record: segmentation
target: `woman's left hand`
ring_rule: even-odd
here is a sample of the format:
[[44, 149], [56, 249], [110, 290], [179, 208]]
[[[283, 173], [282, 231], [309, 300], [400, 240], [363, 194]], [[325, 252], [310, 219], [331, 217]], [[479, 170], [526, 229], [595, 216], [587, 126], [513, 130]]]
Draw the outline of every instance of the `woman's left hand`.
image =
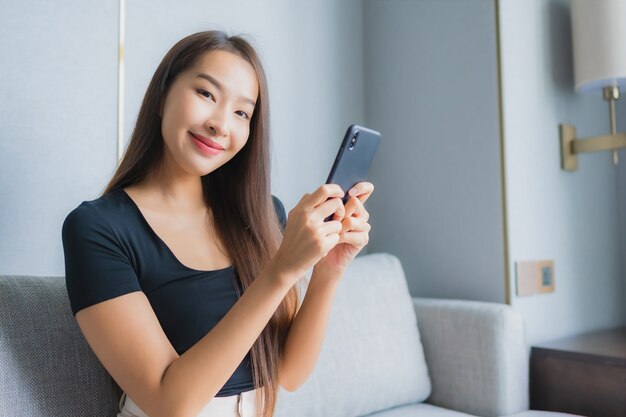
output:
[[340, 233], [340, 240], [315, 266], [316, 270], [322, 268], [326, 273], [330, 273], [340, 277], [347, 266], [356, 256], [369, 241], [369, 232], [371, 228], [368, 222], [369, 218], [369, 214], [365, 208], [364, 203], [370, 196], [374, 189], [374, 185], [369, 182], [359, 182], [347, 193], [351, 196], [345, 206], [345, 215], [341, 221], [343, 227]]

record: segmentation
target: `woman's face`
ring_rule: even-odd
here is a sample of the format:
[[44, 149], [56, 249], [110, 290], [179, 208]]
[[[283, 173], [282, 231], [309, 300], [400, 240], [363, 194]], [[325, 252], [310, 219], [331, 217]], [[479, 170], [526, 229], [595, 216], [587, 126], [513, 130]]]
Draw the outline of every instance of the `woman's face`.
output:
[[211, 51], [202, 56], [192, 68], [179, 74], [170, 87], [162, 107], [162, 133], [166, 147], [174, 161], [185, 171], [191, 175], [202, 176], [210, 173], [230, 160], [246, 143], [249, 135], [251, 119], [258, 93], [258, 82], [255, 70], [249, 63], [239, 56], [226, 51]]

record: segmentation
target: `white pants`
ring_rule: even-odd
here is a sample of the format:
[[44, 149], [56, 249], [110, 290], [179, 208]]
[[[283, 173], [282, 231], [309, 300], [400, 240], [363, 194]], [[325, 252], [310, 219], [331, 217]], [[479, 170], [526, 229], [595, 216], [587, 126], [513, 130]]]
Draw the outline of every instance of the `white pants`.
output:
[[[263, 389], [259, 389], [247, 391], [239, 394], [225, 397], [214, 397], [196, 417], [255, 417], [255, 399], [257, 395], [260, 397]], [[119, 406], [120, 413], [116, 417], [149, 417], [146, 413], [139, 408], [125, 392], [124, 392], [120, 399]]]

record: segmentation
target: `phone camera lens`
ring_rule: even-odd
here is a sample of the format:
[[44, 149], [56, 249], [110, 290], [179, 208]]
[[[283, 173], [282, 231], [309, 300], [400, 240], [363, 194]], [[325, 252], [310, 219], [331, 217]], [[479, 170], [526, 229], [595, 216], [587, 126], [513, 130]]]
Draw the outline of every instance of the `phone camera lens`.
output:
[[352, 150], [354, 147], [356, 143], [359, 133], [358, 129], [354, 134], [350, 142], [350, 144], [348, 150]]

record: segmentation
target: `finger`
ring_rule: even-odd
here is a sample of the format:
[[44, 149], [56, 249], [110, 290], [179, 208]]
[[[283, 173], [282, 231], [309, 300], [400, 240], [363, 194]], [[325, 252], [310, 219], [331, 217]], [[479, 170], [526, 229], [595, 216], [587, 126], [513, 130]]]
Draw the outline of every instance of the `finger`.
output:
[[354, 197], [350, 197], [348, 201], [345, 205], [345, 216], [343, 217], [351, 217], [355, 212], [358, 208], [358, 198]]
[[324, 184], [317, 189], [305, 199], [305, 203], [308, 207], [313, 208], [323, 203], [330, 198], [336, 197], [341, 199], [345, 194], [339, 185], [335, 184]]
[[340, 244], [341, 236], [340, 234], [332, 234], [327, 236], [325, 244], [324, 256], [326, 256], [330, 250], [332, 250], [339, 242]]
[[353, 186], [348, 192], [349, 196], [354, 196], [358, 198], [363, 202], [367, 200], [373, 191], [374, 190], [374, 186], [371, 182], [367, 182], [363, 181], [365, 182], [360, 182]]
[[365, 219], [367, 222], [369, 219], [369, 213], [365, 208], [363, 202], [357, 198], [356, 203], [357, 207], [352, 217], [357, 217]]
[[344, 243], [349, 244], [353, 246], [361, 248], [368, 244], [369, 240], [369, 236], [368, 232], [349, 232], [339, 235], [341, 236], [338, 243]]
[[324, 222], [320, 227], [320, 231], [326, 236], [328, 236], [332, 234], [336, 234], [340, 233], [343, 227], [341, 221], [334, 220], [330, 220], [332, 221]]
[[368, 232], [371, 228], [371, 226], [365, 219], [356, 217], [346, 217], [341, 221], [342, 227], [341, 233], [346, 233], [352, 231], [357, 231], [359, 232], [364, 231]]
[[331, 215], [336, 214], [332, 219], [338, 220], [342, 220], [345, 216], [345, 210], [343, 202], [340, 198], [333, 197], [314, 208], [314, 215], [317, 220], [322, 220]]

